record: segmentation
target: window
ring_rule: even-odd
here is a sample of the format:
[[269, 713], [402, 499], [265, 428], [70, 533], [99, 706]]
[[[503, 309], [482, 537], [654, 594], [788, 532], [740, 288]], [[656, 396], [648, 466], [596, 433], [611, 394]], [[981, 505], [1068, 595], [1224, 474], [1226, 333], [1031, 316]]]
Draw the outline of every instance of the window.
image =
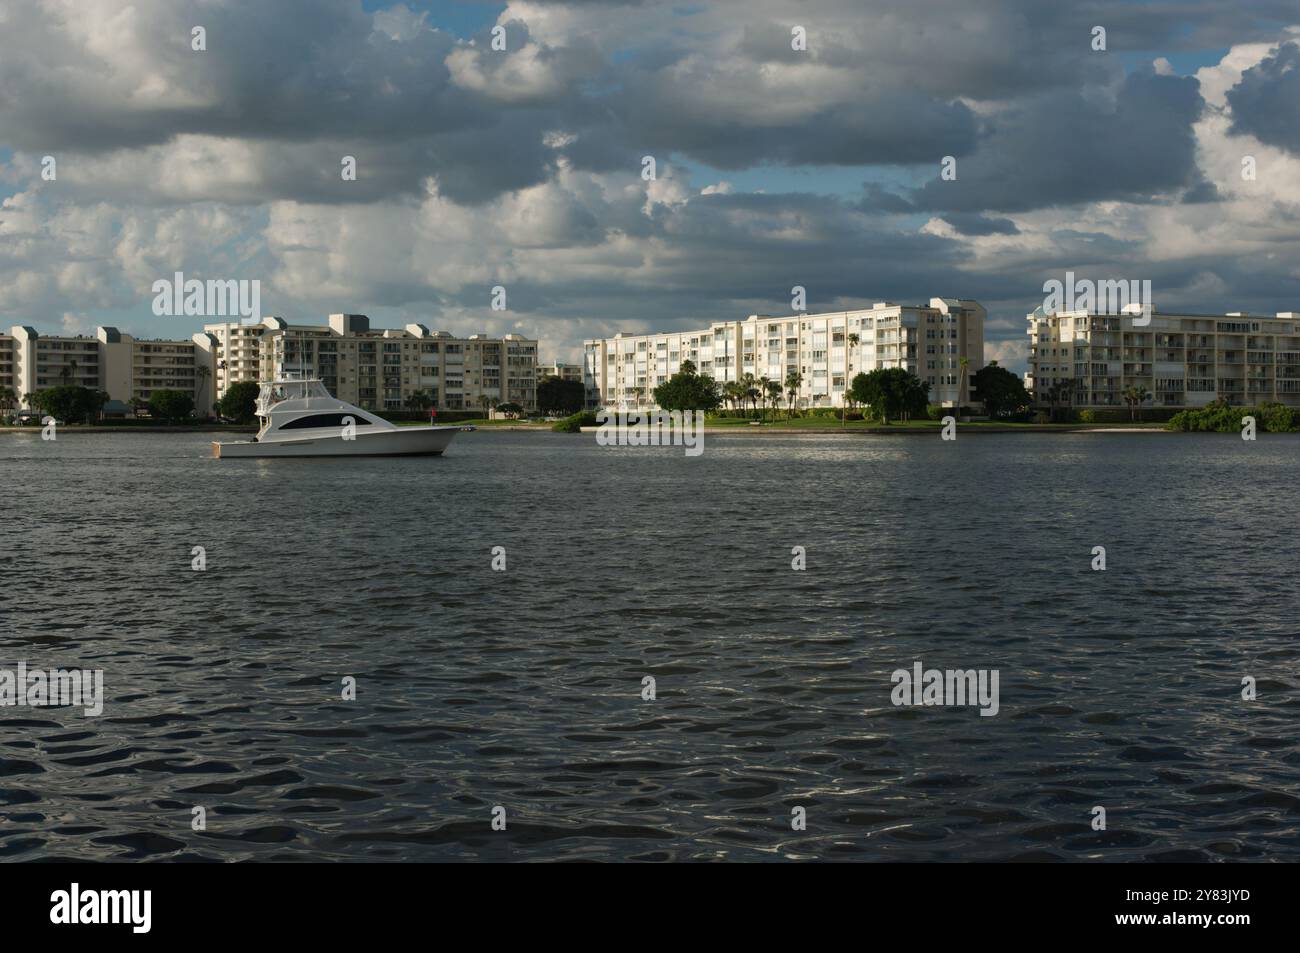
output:
[[328, 427], [340, 427], [345, 426], [345, 418], [349, 418], [358, 426], [366, 426], [371, 425], [371, 421], [352, 414], [334, 413], [336, 414], [318, 414], [295, 419], [281, 425], [280, 430], [305, 429]]

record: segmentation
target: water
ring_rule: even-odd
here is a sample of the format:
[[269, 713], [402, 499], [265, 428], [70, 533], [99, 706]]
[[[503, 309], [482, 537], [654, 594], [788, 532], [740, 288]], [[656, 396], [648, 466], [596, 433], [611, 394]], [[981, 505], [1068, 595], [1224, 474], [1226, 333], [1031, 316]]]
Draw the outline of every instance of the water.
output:
[[[0, 858], [347, 860], [737, 859], [954, 860], [1295, 860], [1300, 854], [1300, 710], [1294, 490], [1300, 438], [1266, 435], [1254, 443], [1217, 435], [971, 435], [964, 437], [711, 437], [699, 459], [668, 448], [599, 448], [591, 435], [480, 432], [460, 436], [443, 459], [211, 460], [206, 435], [0, 436], [0, 481], [10, 498], [0, 550], [0, 666], [103, 668], [109, 702], [98, 719], [69, 708], [0, 708]], [[998, 669], [1001, 710], [982, 718], [975, 707], [893, 707], [889, 673], [921, 660], [926, 667]], [[792, 546], [807, 547], [807, 571], [791, 571]], [[491, 571], [491, 547], [506, 547], [507, 571]], [[1091, 571], [1093, 546], [1106, 547], [1108, 571]], [[1241, 700], [1242, 676], [1256, 678], [1258, 700]], [[206, 547], [207, 571], [191, 570], [192, 547]], [[192, 807], [207, 809], [207, 831], [191, 830]], [[1092, 831], [1093, 806], [1107, 808], [1107, 830]], [[506, 808], [507, 831], [490, 830], [495, 805]], [[793, 807], [807, 809], [807, 831], [791, 830]], [[357, 678], [357, 700], [341, 700], [343, 677]], [[656, 678], [657, 700], [641, 700], [643, 676]]]

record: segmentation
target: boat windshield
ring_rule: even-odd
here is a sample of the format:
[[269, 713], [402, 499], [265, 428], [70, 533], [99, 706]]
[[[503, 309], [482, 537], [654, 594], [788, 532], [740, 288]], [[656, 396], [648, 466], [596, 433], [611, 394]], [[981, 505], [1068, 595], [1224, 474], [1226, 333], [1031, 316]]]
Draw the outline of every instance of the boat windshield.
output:
[[283, 381], [264, 382], [261, 386], [257, 403], [257, 413], [263, 417], [276, 405], [284, 401], [311, 398], [329, 398], [330, 395], [320, 380], [281, 380]]

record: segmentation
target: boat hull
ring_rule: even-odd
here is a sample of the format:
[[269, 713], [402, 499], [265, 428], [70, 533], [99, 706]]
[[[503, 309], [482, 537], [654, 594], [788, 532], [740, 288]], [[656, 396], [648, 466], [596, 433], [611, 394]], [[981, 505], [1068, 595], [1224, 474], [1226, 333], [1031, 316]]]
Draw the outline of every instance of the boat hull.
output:
[[286, 440], [213, 442], [214, 457], [222, 458], [249, 458], [419, 455], [438, 455], [444, 451], [458, 432], [465, 428], [450, 426], [401, 428], [370, 433], [357, 433], [354, 439], [345, 440], [337, 433]]

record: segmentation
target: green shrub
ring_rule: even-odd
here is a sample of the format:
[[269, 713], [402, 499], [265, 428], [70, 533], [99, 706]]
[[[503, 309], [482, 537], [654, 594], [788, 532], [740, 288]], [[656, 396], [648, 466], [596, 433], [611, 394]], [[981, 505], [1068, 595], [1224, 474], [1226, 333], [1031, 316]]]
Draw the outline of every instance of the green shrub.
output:
[[1297, 410], [1275, 402], [1266, 402], [1256, 407], [1232, 407], [1221, 399], [1198, 409], [1188, 409], [1175, 414], [1166, 425], [1167, 429], [1190, 432], [1206, 432], [1235, 433], [1241, 430], [1243, 416], [1254, 416], [1258, 430], [1269, 432], [1300, 432], [1300, 414]]
[[595, 411], [581, 411], [553, 424], [552, 430], [556, 432], [569, 433], [578, 433], [583, 426], [597, 426], [597, 417]]
[[1251, 415], [1256, 416], [1257, 426], [1261, 429], [1270, 432], [1295, 432], [1300, 429], [1300, 411], [1275, 402], [1266, 402], [1255, 407]]
[[936, 421], [941, 420], [945, 416], [949, 415], [951, 411], [939, 404], [928, 404], [926, 411], [928, 419]]

